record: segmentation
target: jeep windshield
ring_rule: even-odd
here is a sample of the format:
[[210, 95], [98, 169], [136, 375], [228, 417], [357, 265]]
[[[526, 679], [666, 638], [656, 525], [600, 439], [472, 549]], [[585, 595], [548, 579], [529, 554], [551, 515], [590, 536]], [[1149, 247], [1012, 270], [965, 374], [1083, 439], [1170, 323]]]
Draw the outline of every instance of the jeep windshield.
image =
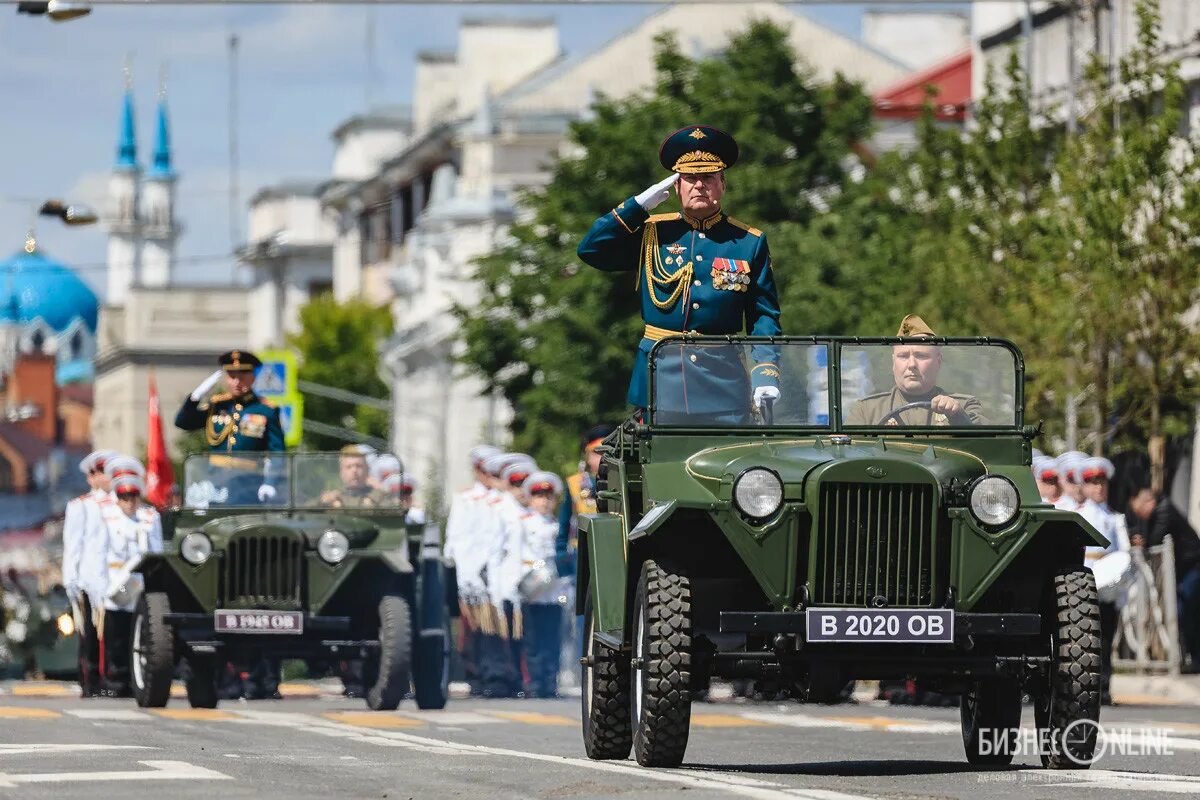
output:
[[203, 509], [218, 507], [397, 509], [400, 505], [401, 466], [398, 459], [391, 454], [327, 453], [247, 453], [227, 454], [213, 453], [188, 457], [184, 469], [184, 508]]
[[650, 356], [651, 422], [655, 427], [752, 428], [756, 427], [799, 428], [833, 431], [871, 431], [877, 434], [924, 432], [972, 432], [1012, 430], [1022, 423], [1020, 383], [1024, 372], [1018, 351], [1009, 342], [983, 339], [811, 338], [686, 337], [666, 339], [656, 344]]

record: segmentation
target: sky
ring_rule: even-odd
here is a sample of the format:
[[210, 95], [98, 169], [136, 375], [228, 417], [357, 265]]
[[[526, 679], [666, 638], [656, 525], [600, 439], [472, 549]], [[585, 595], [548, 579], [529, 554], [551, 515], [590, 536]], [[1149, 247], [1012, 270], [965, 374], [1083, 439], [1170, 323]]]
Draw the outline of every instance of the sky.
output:
[[[559, 23], [561, 48], [568, 54], [589, 52], [655, 11], [648, 5], [446, 5], [364, 6], [299, 4], [244, 6], [98, 6], [90, 16], [64, 24], [14, 13], [12, 4], [0, 6], [0, 134], [6, 152], [0, 159], [0, 258], [21, 248], [40, 200], [55, 197], [103, 209], [109, 172], [115, 160], [124, 61], [130, 58], [141, 164], [150, 161], [160, 74], [165, 65], [175, 165], [179, 175], [177, 211], [186, 228], [178, 246], [177, 278], [184, 282], [229, 282], [233, 277], [229, 215], [228, 38], [235, 33], [240, 42], [238, 125], [240, 207], [237, 224], [244, 236], [247, 201], [257, 188], [289, 179], [328, 177], [333, 151], [330, 135], [339, 122], [367, 107], [368, 90], [374, 105], [409, 104], [417, 51], [454, 49], [459, 19], [465, 16], [553, 16]], [[36, 223], [39, 248], [72, 266], [102, 296], [106, 236], [100, 228], [67, 228], [51, 218]], [[863, 6], [837, 5], [796, 9], [842, 32], [857, 36]], [[373, 22], [374, 70], [368, 70], [367, 30]]]

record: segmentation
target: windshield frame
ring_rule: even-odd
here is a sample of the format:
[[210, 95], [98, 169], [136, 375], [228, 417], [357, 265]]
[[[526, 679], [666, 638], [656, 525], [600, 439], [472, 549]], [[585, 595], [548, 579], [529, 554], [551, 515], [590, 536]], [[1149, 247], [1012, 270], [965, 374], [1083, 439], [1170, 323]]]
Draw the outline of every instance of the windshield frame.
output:
[[[760, 435], [765, 432], [803, 435], [843, 433], [868, 434], [878, 436], [935, 437], [948, 436], [980, 437], [1021, 432], [1025, 424], [1024, 403], [1025, 365], [1020, 349], [1011, 340], [1001, 337], [928, 337], [782, 336], [770, 337], [731, 335], [710, 336], [682, 334], [664, 338], [654, 343], [647, 355], [648, 371], [646, 422], [648, 428], [660, 433], [711, 433]], [[655, 385], [658, 348], [682, 342], [695, 344], [714, 343], [751, 346], [756, 344], [789, 345], [825, 345], [828, 349], [828, 404], [831, 422], [826, 425], [757, 425], [743, 426], [689, 424], [683, 425], [655, 423]], [[844, 426], [841, 392], [842, 347], [890, 346], [902, 344], [948, 346], [958, 345], [999, 347], [1009, 351], [1013, 359], [1014, 420], [1011, 424], [960, 426], [897, 426], [886, 430], [878, 426]]]
[[[325, 458], [335, 459], [343, 454], [336, 451], [278, 452], [214, 452], [188, 454], [183, 461], [181, 492], [181, 503], [177, 508], [183, 512], [195, 514], [222, 514], [228, 511], [251, 511], [261, 513], [279, 512], [346, 513], [359, 516], [366, 515], [395, 516], [407, 512], [400, 505], [376, 506], [356, 506], [338, 507], [308, 503], [298, 505], [296, 494], [297, 481], [296, 464], [297, 460]], [[282, 464], [270, 466], [273, 478], [285, 477], [286, 481], [286, 497], [263, 503], [239, 504], [226, 503], [214, 504], [203, 507], [187, 504], [187, 481], [189, 474], [188, 466], [192, 463], [208, 463], [213, 456], [242, 460], [264, 462], [282, 461]], [[389, 450], [375, 455], [396, 455]], [[395, 456], [404, 472], [404, 461]]]

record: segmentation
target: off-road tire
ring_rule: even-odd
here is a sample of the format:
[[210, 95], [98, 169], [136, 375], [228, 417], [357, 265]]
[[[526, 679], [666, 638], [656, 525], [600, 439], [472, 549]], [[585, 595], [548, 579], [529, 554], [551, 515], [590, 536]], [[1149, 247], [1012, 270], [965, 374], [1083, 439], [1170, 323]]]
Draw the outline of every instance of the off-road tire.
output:
[[[1061, 571], [1053, 577], [1045, 614], [1054, 614], [1048, 627], [1051, 641], [1051, 662], [1047, 675], [1033, 691], [1035, 717], [1042, 749], [1041, 759], [1044, 767], [1050, 769], [1087, 769], [1094, 756], [1101, 700], [1101, 646], [1098, 596], [1095, 577], [1089, 568], [1078, 566]], [[1064, 733], [1069, 733], [1069, 739], [1064, 741]]]
[[1011, 763], [1019, 740], [1022, 708], [1022, 691], [1018, 680], [1007, 678], [975, 681], [960, 697], [960, 715], [965, 753], [969, 764], [985, 766], [1003, 766]]
[[587, 756], [594, 760], [623, 760], [629, 756], [632, 746], [630, 682], [631, 676], [628, 657], [597, 642], [594, 637], [594, 614], [590, 594], [585, 601], [584, 624], [584, 660], [581, 689], [582, 717], [582, 732]]
[[365, 698], [367, 706], [373, 710], [395, 710], [410, 688], [413, 639], [410, 606], [404, 597], [397, 595], [385, 595], [380, 599], [378, 607], [379, 623], [379, 652], [368, 659], [371, 679], [365, 687]]
[[220, 697], [217, 685], [217, 678], [221, 666], [216, 658], [211, 656], [197, 656], [188, 658], [187, 671], [185, 681], [186, 694], [191, 708], [211, 709], [216, 708]]
[[450, 653], [448, 632], [443, 631], [419, 635], [416, 644], [416, 658], [414, 666], [413, 679], [415, 697], [418, 708], [424, 710], [437, 710], [446, 707], [449, 695], [449, 659]]
[[139, 707], [161, 708], [166, 706], [169, 700], [174, 670], [174, 631], [165, 618], [170, 612], [169, 598], [164, 592], [143, 593], [136, 606], [132, 634], [130, 638], [130, 676], [135, 698]]
[[690, 582], [687, 577], [664, 568], [651, 559], [643, 564], [634, 605], [634, 660], [632, 665], [633, 747], [636, 761], [644, 767], [675, 767], [682, 763], [689, 737], [691, 704], [690, 682], [692, 635], [692, 615]]

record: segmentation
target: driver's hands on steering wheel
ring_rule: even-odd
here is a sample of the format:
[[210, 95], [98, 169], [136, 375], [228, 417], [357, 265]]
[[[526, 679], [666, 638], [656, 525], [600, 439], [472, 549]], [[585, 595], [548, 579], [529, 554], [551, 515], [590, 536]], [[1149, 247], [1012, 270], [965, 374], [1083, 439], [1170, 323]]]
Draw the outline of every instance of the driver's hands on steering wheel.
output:
[[948, 395], [937, 395], [931, 399], [930, 404], [931, 410], [935, 413], [940, 413], [949, 418], [959, 415], [963, 410], [963, 406], [959, 401]]

